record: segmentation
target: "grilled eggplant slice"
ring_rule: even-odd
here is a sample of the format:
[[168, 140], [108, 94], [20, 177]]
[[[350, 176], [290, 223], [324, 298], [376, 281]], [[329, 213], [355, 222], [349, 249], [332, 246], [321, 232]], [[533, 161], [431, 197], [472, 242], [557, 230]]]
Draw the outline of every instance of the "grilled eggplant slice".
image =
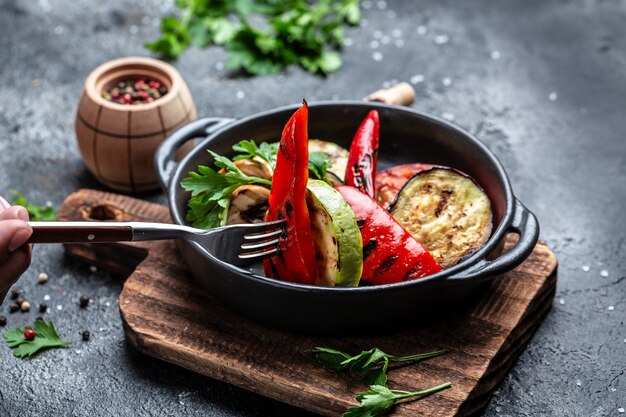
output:
[[269, 199], [270, 189], [257, 185], [242, 185], [235, 189], [232, 194], [230, 203], [227, 214], [227, 225], [235, 224], [255, 223], [264, 221], [266, 213], [269, 207]]
[[311, 237], [314, 243], [317, 267], [316, 285], [353, 287], [358, 285], [361, 277], [363, 264], [361, 233], [357, 224], [356, 217], [353, 211], [340, 193], [331, 186], [322, 181], [309, 179], [307, 186], [307, 206], [309, 211], [311, 230]]
[[334, 143], [311, 138], [308, 143], [309, 152], [319, 152], [324, 153], [330, 157], [332, 164], [328, 171], [340, 180], [340, 184], [342, 184], [344, 180], [349, 154], [348, 150]]
[[419, 163], [413, 163], [411, 164], [407, 164], [395, 166], [384, 170], [376, 174], [375, 184], [376, 190], [376, 200], [384, 208], [388, 209], [395, 199], [399, 191], [409, 179], [419, 172], [432, 167], [432, 165]]
[[482, 189], [469, 177], [452, 168], [442, 167], [434, 167], [415, 174], [402, 188], [390, 209], [391, 213], [402, 226], [408, 231], [431, 253], [434, 258], [444, 269], [453, 266], [482, 247], [489, 238], [492, 230], [492, 213], [489, 199]]

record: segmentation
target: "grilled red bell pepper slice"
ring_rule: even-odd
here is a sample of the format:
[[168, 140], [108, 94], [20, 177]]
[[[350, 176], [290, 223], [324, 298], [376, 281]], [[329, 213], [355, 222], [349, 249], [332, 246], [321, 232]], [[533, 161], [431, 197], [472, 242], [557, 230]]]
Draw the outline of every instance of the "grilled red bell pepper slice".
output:
[[387, 209], [394, 201], [399, 191], [409, 179], [419, 172], [433, 167], [434, 165], [418, 163], [399, 165], [382, 171], [378, 173], [375, 180], [376, 198], [380, 205]]
[[360, 191], [350, 186], [340, 186], [336, 187], [354, 211], [361, 230], [363, 245], [363, 271], [361, 280], [374, 284], [387, 284], [410, 280], [433, 274], [442, 270], [442, 268], [425, 248], [390, 215], [388, 211], [378, 205], [374, 199]]
[[375, 196], [375, 179], [379, 142], [379, 116], [377, 110], [372, 110], [368, 114], [359, 127], [355, 135], [351, 144], [345, 176], [345, 184], [349, 186], [353, 186], [371, 197]]
[[282, 133], [269, 199], [268, 221], [286, 219], [286, 233], [279, 238], [279, 254], [263, 262], [266, 275], [288, 281], [307, 284], [313, 284], [315, 280], [315, 252], [311, 234], [309, 212], [306, 203], [306, 189], [308, 177], [308, 107], [306, 102], [296, 111], [287, 123]]

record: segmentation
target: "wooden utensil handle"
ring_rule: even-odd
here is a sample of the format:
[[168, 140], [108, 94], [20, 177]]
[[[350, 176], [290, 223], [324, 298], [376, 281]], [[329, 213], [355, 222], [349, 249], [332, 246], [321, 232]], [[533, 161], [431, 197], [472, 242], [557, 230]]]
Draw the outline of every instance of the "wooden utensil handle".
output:
[[99, 243], [108, 242], [133, 241], [133, 231], [131, 226], [127, 224], [113, 224], [90, 222], [28, 222], [34, 231], [28, 243]]

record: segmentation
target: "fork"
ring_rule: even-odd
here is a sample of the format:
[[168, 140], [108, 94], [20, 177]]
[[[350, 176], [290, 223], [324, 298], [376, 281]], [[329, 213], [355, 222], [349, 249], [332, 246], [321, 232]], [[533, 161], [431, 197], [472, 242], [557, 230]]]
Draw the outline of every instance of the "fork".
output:
[[278, 253], [278, 244], [280, 236], [285, 233], [285, 220], [279, 220], [270, 222], [249, 224], [231, 225], [207, 230], [174, 224], [143, 222], [28, 222], [34, 231], [28, 243], [100, 243], [181, 239], [198, 243], [211, 254], [217, 258], [232, 265], [241, 266], [250, 265]]

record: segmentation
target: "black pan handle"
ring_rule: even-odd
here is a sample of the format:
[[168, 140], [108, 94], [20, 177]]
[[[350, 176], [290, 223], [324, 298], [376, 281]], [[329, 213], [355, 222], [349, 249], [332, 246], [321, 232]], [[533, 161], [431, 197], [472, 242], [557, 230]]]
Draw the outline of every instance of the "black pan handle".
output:
[[173, 172], [177, 164], [174, 158], [177, 150], [189, 141], [199, 137], [205, 137], [213, 133], [222, 127], [232, 122], [235, 119], [216, 117], [209, 117], [196, 120], [176, 130], [161, 143], [155, 154], [155, 170], [162, 189], [167, 190]]
[[463, 280], [482, 281], [509, 271], [520, 265], [530, 254], [533, 250], [538, 240], [540, 228], [536, 216], [523, 205], [519, 200], [515, 199], [515, 203], [513, 219], [508, 231], [519, 234], [519, 239], [513, 247], [506, 253], [493, 260], [481, 259], [473, 265], [466, 269], [448, 277], [446, 282], [455, 282]]

